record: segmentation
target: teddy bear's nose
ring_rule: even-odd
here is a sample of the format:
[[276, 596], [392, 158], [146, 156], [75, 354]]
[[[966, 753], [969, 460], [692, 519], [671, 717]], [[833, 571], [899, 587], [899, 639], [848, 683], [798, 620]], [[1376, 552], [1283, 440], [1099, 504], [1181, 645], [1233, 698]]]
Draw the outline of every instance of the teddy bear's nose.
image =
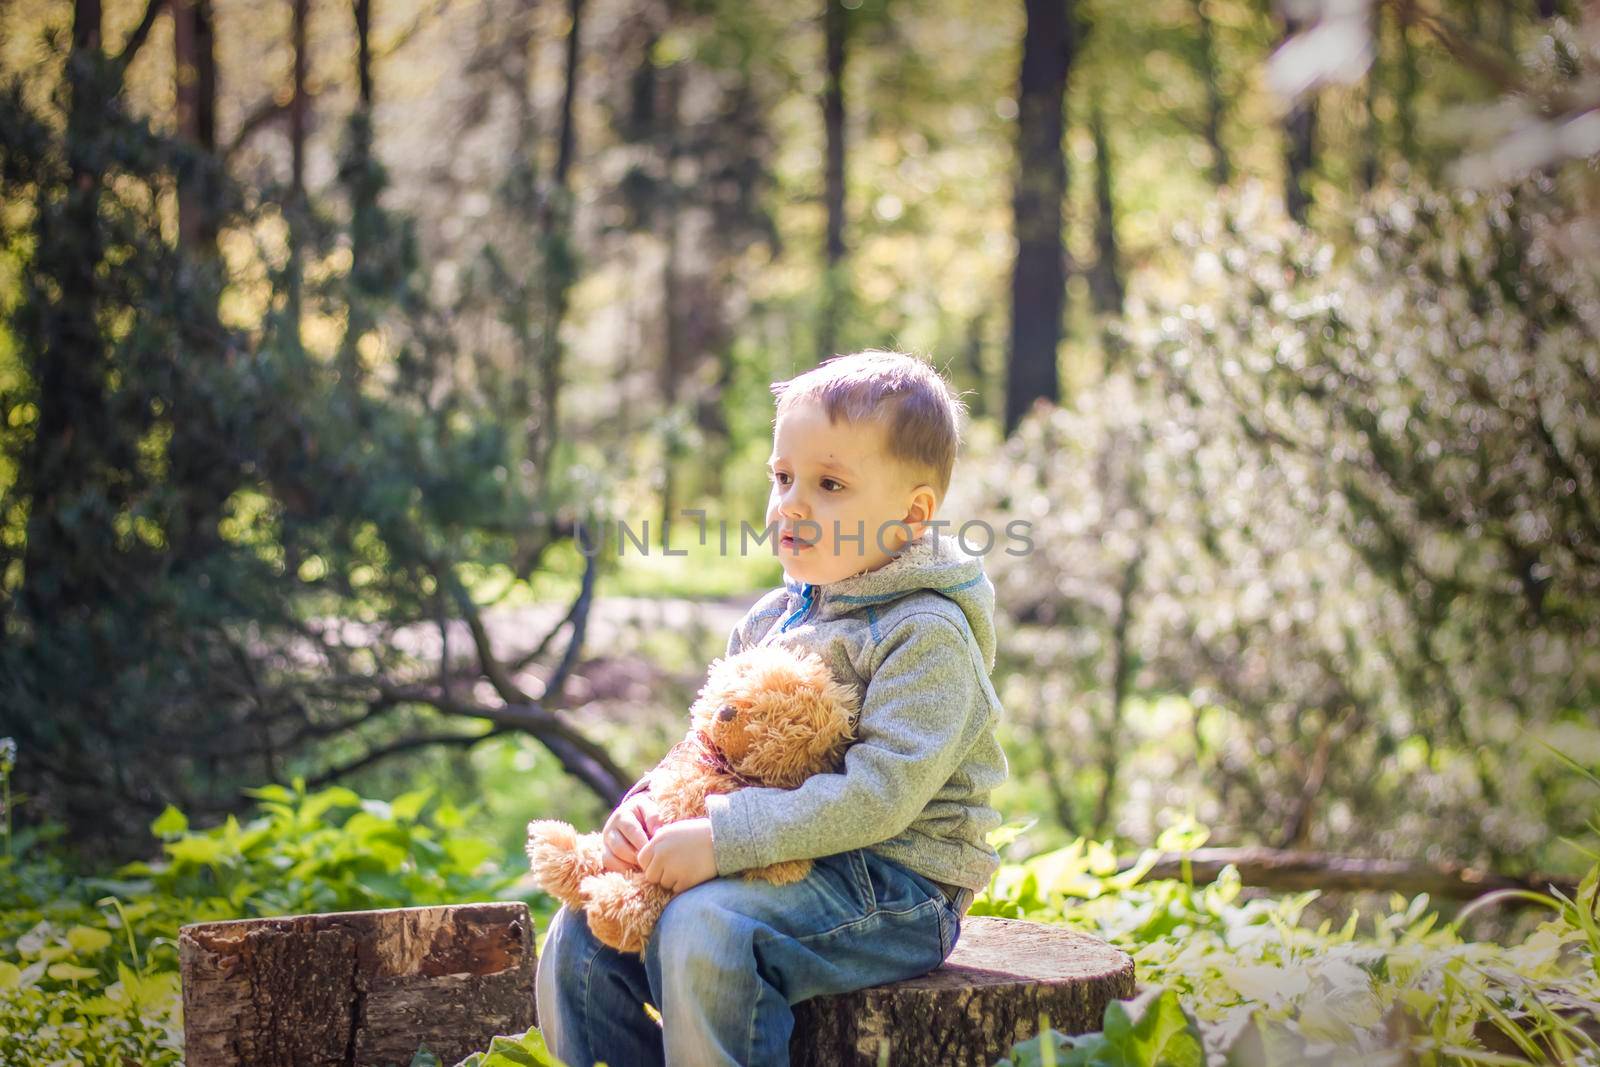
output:
[[736, 708], [730, 705], [725, 705], [719, 709], [717, 715], [718, 719], [722, 721], [730, 720], [735, 717], [737, 712]]

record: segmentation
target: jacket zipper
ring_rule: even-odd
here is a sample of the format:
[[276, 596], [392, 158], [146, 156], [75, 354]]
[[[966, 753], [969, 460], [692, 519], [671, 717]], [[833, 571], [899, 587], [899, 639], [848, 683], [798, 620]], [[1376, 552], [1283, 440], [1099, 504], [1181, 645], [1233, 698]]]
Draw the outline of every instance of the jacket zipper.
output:
[[815, 603], [815, 585], [807, 582], [803, 587], [803, 599], [801, 605], [792, 613], [785, 620], [779, 628], [780, 633], [785, 631], [794, 623], [809, 613]]

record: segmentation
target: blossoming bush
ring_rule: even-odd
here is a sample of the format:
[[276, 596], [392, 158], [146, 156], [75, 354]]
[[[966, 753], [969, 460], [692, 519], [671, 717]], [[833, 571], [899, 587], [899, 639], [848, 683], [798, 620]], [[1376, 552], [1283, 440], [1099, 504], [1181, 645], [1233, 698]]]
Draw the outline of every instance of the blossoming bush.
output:
[[1246, 195], [1183, 233], [1194, 271], [1175, 294], [1136, 302], [1121, 330], [1120, 366], [1069, 404], [1031, 414], [979, 480], [993, 488], [979, 510], [1033, 522], [1030, 554], [988, 556], [1009, 623], [1002, 680], [1022, 778], [1040, 782], [1069, 832], [1149, 840], [1159, 808], [1187, 799], [1224, 840], [1456, 860], [1516, 871], [1571, 864], [1556, 839], [1582, 832], [1583, 787], [1539, 744], [1600, 762], [1600, 374], [1600, 278], [1551, 244], [1565, 217], [1551, 188], [1534, 180], [1494, 194], [1382, 191], [1354, 221], [1346, 247], [1290, 225], [1263, 196]]

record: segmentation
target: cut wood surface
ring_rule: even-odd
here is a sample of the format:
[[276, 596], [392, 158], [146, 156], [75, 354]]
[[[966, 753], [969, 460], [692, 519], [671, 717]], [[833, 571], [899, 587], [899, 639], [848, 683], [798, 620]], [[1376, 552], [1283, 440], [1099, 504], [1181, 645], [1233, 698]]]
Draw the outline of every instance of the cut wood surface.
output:
[[494, 1035], [525, 1032], [534, 1023], [535, 939], [527, 906], [518, 901], [200, 923], [181, 927], [179, 937], [187, 1067], [405, 1067], [423, 1042], [447, 1064], [487, 1047]]
[[[1152, 879], [1181, 879], [1183, 859], [1187, 858], [1196, 884], [1212, 882], [1229, 863], [1236, 867], [1244, 885], [1281, 890], [1369, 891], [1398, 892], [1410, 897], [1423, 892], [1438, 898], [1469, 899], [1502, 889], [1525, 889], [1547, 893], [1552, 884], [1570, 897], [1576, 890], [1577, 879], [1543, 875], [1511, 876], [1466, 866], [1372, 859], [1317, 852], [1281, 850], [1264, 847], [1215, 848], [1162, 853], [1146, 877]], [[1124, 869], [1135, 865], [1138, 857], [1128, 857], [1119, 862]]]
[[1008, 1052], [1014, 1043], [1037, 1034], [1041, 1012], [1052, 1027], [1067, 1034], [1099, 1031], [1107, 1002], [1135, 995], [1134, 964], [1128, 955], [1095, 938], [1056, 926], [995, 917], [970, 916], [963, 920], [956, 949], [941, 967], [921, 977], [841, 995], [812, 998], [795, 1005], [795, 1028], [789, 1045], [793, 1067], [878, 1067], [881, 1045], [887, 1045], [890, 1064], [923, 1067], [987, 1066]]
[[[534, 1024], [535, 937], [527, 910], [521, 903], [493, 903], [228, 921], [183, 926], [179, 938], [188, 1067], [405, 1067], [422, 1043], [448, 1065], [486, 1047], [498, 1034], [521, 1034]], [[842, 995], [813, 998], [796, 1005], [791, 1051], [794, 1067], [877, 1067], [884, 1046], [893, 1064], [988, 1067], [1016, 1042], [1037, 1034], [1042, 1013], [1057, 1030], [1077, 1034], [1099, 1029], [1107, 1002], [1135, 993], [1134, 966], [1128, 955], [1092, 937], [1059, 927], [1019, 920], [974, 916], [964, 919], [956, 948], [942, 967], [920, 977]]]

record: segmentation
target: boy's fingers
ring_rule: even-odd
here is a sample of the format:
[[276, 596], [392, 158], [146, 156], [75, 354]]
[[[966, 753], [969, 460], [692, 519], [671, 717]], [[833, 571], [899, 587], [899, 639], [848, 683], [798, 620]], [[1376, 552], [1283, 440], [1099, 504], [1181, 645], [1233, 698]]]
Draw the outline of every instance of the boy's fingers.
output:
[[608, 871], [624, 872], [630, 868], [624, 863], [608, 848], [602, 850], [602, 869]]
[[635, 852], [647, 843], [649, 836], [636, 820], [628, 818], [619, 821], [617, 829], [629, 851]]
[[624, 864], [633, 864], [636, 859], [636, 848], [630, 840], [625, 836], [620, 827], [613, 827], [602, 832], [602, 846], [605, 851], [615, 857]]
[[642, 801], [637, 801], [630, 811], [633, 823], [638, 826], [646, 836], [652, 835], [659, 824], [659, 817], [656, 811], [655, 804]]

